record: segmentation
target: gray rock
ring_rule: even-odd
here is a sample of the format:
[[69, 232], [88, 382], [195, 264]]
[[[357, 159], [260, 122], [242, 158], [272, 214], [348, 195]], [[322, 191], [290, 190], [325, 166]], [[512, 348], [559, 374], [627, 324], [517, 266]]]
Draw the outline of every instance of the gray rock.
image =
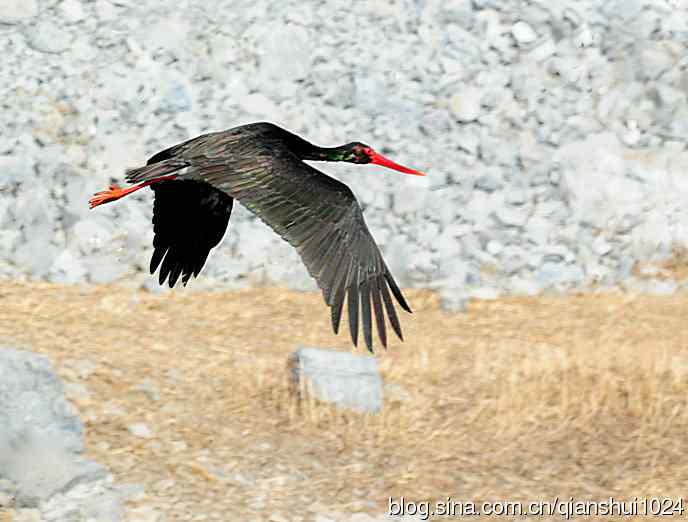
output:
[[521, 227], [525, 225], [529, 217], [529, 210], [522, 207], [499, 207], [495, 213], [496, 218], [505, 226]]
[[582, 269], [575, 265], [569, 265], [563, 262], [544, 261], [535, 274], [537, 282], [544, 288], [548, 288], [557, 285], [562, 285], [574, 286], [578, 283], [584, 280], [584, 275]]
[[[45, 237], [37, 236], [19, 244], [15, 250], [13, 256], [13, 260], [16, 265], [22, 272], [27, 273], [39, 278], [43, 277], [48, 274], [58, 252], [58, 250], [56, 246], [46, 241]], [[46, 224], [46, 236], [48, 232]]]
[[139, 391], [145, 394], [150, 400], [155, 401], [160, 401], [160, 394], [159, 389], [157, 385], [153, 380], [149, 378], [145, 378], [144, 381], [133, 387], [134, 391]]
[[291, 377], [296, 391], [302, 399], [311, 393], [317, 399], [362, 412], [377, 413], [382, 409], [382, 382], [376, 357], [315, 348], [299, 348], [290, 358]]
[[488, 168], [475, 179], [475, 188], [479, 189], [486, 192], [493, 192], [503, 186], [503, 180], [499, 169], [495, 168]]
[[539, 294], [542, 290], [542, 287], [531, 277], [526, 278], [518, 277], [514, 277], [509, 280], [508, 289], [510, 293], [518, 295], [527, 295], [531, 296]]
[[33, 507], [59, 493], [66, 492], [79, 485], [104, 479], [109, 474], [103, 467], [82, 457], [80, 453], [83, 449], [83, 426], [64, 397], [62, 384], [52, 371], [49, 361], [44, 357], [3, 347], [0, 351], [0, 477], [12, 481], [17, 487], [16, 495], [18, 506]]
[[83, 281], [86, 274], [86, 270], [81, 262], [71, 250], [65, 249], [56, 256], [50, 270], [50, 280], [55, 282], [71, 284]]
[[505, 199], [506, 202], [512, 205], [516, 205], [516, 206], [525, 204], [528, 200], [528, 194], [525, 190], [521, 189], [512, 189], [507, 192]]
[[64, 384], [65, 395], [69, 400], [78, 402], [90, 400], [91, 396], [91, 392], [85, 384], [76, 382], [68, 382]]
[[188, 87], [182, 83], [178, 82], [172, 82], [167, 88], [164, 93], [160, 103], [160, 110], [164, 112], [175, 113], [189, 111], [192, 109], [192, 99]]
[[543, 62], [553, 56], [556, 52], [556, 45], [553, 39], [549, 38], [545, 38], [533, 46], [528, 55], [530, 59], [536, 62]]
[[658, 279], [642, 279], [635, 277], [630, 277], [623, 282], [623, 286], [627, 292], [628, 291], [638, 293], [657, 295], [672, 295], [678, 290], [679, 286], [675, 280], [671, 279], [664, 280]]
[[89, 279], [92, 283], [99, 284], [106, 284], [117, 280], [125, 276], [131, 268], [127, 263], [122, 262], [122, 260], [118, 259], [117, 252], [106, 252], [89, 255], [84, 257], [83, 262], [87, 270]]
[[34, 50], [45, 53], [58, 54], [67, 50], [70, 46], [74, 38], [73, 35], [56, 24], [49, 21], [42, 21], [35, 26], [28, 29], [27, 38], [28, 43]]
[[108, 481], [81, 483], [64, 492], [55, 495], [42, 504], [40, 508], [42, 519], [47, 522], [59, 522], [75, 520], [96, 520], [106, 522], [120, 522], [123, 518], [122, 494], [111, 486]]

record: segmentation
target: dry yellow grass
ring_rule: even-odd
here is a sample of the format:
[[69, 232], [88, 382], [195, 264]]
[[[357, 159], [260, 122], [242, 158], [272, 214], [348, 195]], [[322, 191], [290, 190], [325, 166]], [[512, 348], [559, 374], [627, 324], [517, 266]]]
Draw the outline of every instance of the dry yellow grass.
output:
[[[465, 315], [442, 312], [433, 293], [407, 291], [414, 315], [403, 315], [406, 343], [395, 342], [380, 358], [385, 381], [402, 386], [408, 397], [388, 396], [381, 416], [340, 412], [321, 404], [299, 404], [288, 395], [285, 363], [297, 344], [349, 349], [347, 335], [331, 335], [328, 314], [319, 295], [268, 289], [215, 293], [173, 292], [156, 296], [120, 287], [72, 287], [43, 284], [5, 284], [0, 291], [0, 342], [52, 355], [65, 380], [77, 379], [69, 361], [85, 357], [100, 364], [86, 382], [93, 396], [78, 405], [86, 421], [89, 454], [112, 469], [118, 481], [145, 483], [149, 498], [174, 521], [201, 512], [215, 519], [262, 519], [261, 514], [279, 512], [291, 520], [309, 520], [313, 512], [329, 510], [384, 512], [388, 497], [404, 495], [407, 499], [534, 500], [574, 496], [580, 500], [684, 495], [688, 476], [688, 293], [662, 297], [609, 294], [507, 299], [472, 303]], [[134, 439], [126, 430], [127, 423], [145, 421], [157, 435], [151, 440]], [[161, 401], [152, 401], [134, 387], [147, 377], [159, 385]], [[118, 416], [104, 410], [105, 404], [122, 406], [126, 414]], [[248, 485], [236, 479], [237, 473], [251, 479]], [[267, 497], [256, 499], [259, 491], [269, 491]]]

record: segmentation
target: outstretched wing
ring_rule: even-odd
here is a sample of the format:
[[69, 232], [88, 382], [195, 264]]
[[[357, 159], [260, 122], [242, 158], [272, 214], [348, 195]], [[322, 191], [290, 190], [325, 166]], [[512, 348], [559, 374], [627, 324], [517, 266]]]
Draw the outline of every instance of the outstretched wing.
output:
[[159, 281], [162, 286], [168, 278], [169, 288], [174, 287], [179, 277], [185, 287], [192, 274], [195, 278], [203, 267], [210, 252], [222, 239], [227, 228], [234, 200], [224, 192], [206, 183], [194, 181], [179, 181], [175, 180], [152, 184], [151, 188], [155, 194], [153, 214], [154, 236], [153, 244], [154, 250], [150, 264], [150, 273], [153, 274], [160, 265]]
[[385, 348], [387, 343], [385, 314], [396, 334], [403, 340], [400, 324], [390, 293], [404, 310], [411, 311], [382, 257], [381, 253], [365, 223], [362, 211], [352, 192], [347, 186], [304, 163], [287, 151], [272, 150], [269, 156], [265, 155], [242, 169], [239, 160], [234, 168], [221, 168], [209, 158], [199, 164], [190, 166], [191, 174], [225, 191], [238, 200], [296, 249], [312, 277], [316, 280], [331, 311], [333, 331], [338, 334], [345, 296], [347, 300], [350, 331], [353, 343], [357, 345], [360, 319], [366, 346], [372, 353], [372, 315], [375, 316], [379, 338]]

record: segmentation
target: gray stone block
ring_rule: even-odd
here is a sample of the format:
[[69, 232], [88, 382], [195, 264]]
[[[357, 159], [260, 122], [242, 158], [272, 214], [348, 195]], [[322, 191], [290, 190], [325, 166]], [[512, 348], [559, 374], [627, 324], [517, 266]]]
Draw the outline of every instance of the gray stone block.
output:
[[303, 347], [298, 349], [290, 358], [291, 379], [296, 391], [302, 399], [312, 393], [313, 397], [326, 402], [332, 402], [338, 406], [362, 412], [377, 413], [382, 409], [383, 393], [382, 382], [376, 357], [324, 349]]
[[64, 397], [62, 383], [53, 372], [49, 360], [42, 356], [9, 348], [0, 348], [0, 479], [10, 480], [16, 487], [16, 502], [18, 506], [35, 507], [57, 494], [66, 492], [79, 485], [101, 480], [109, 475], [101, 465], [86, 459], [80, 455], [83, 449], [83, 427], [73, 408]]

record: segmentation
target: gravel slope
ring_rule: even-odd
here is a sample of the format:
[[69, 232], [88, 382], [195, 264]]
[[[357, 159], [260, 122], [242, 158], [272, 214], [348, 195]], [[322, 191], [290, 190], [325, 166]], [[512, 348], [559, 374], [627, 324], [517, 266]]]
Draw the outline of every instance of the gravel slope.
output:
[[[459, 308], [466, 296], [492, 297], [505, 292], [526, 294], [624, 282], [643, 291], [673, 293], [676, 283], [641, 283], [633, 274], [634, 266], [669, 258], [688, 243], [688, 151], [687, 61], [688, 7], [681, 0], [555, 1], [550, 2], [405, 0], [385, 2], [208, 1], [28, 0], [0, 4], [0, 94], [4, 103], [0, 116], [0, 275], [63, 282], [107, 282], [137, 275], [142, 284], [151, 249], [151, 194], [141, 194], [115, 205], [88, 211], [88, 196], [162, 148], [202, 132], [267, 118], [325, 146], [359, 139], [381, 149], [395, 159], [431, 173], [426, 179], [414, 179], [368, 167], [324, 164], [323, 169], [349, 182], [365, 207], [367, 221], [403, 285], [443, 288], [447, 304]], [[249, 285], [259, 282], [285, 283], [295, 288], [314, 288], [295, 253], [243, 208], [235, 211], [225, 243], [214, 253], [196, 287]]]

